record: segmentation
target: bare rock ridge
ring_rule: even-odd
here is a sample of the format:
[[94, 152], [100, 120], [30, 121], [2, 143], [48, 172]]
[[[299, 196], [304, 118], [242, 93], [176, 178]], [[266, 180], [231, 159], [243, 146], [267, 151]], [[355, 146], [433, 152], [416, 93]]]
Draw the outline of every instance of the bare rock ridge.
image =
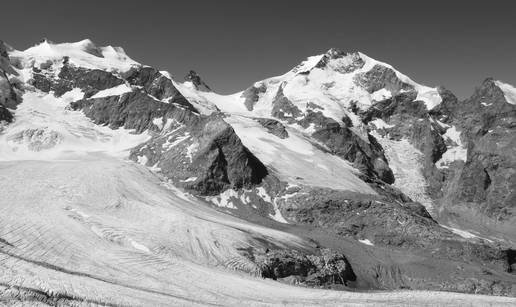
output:
[[[242, 219], [309, 238], [317, 247], [286, 248], [264, 240], [267, 250], [239, 249], [240, 258], [231, 266], [257, 275], [289, 283], [318, 287], [344, 287], [362, 289], [425, 289], [516, 296], [515, 254], [516, 238], [516, 106], [507, 97], [506, 86], [493, 79], [486, 79], [470, 98], [462, 101], [443, 87], [431, 88], [418, 84], [392, 67], [357, 52], [350, 53], [335, 49], [308, 59], [284, 75], [260, 81], [236, 95], [218, 95], [192, 70], [182, 84], [156, 68], [128, 62], [122, 49], [95, 46], [90, 40], [64, 46], [43, 42], [52, 52], [48, 59], [13, 50], [0, 43], [0, 122], [16, 123], [16, 109], [24, 92], [53, 95], [56, 99], [78, 91], [80, 97], [67, 102], [67, 111], [79, 111], [96, 125], [117, 129], [131, 129], [136, 134], [149, 134], [147, 139], [131, 149], [129, 158], [158, 174], [163, 181], [190, 193], [197, 201]], [[31, 76], [26, 80], [19, 79], [20, 70]]]
[[14, 109], [21, 102], [20, 93], [20, 85], [15, 78], [17, 74], [11, 65], [8, 52], [8, 48], [4, 42], [0, 40], [0, 121], [11, 122], [13, 118], [10, 109]]
[[195, 88], [196, 89], [201, 91], [210, 92], [212, 91], [210, 87], [206, 84], [196, 72], [192, 70], [190, 70], [188, 74], [185, 76], [184, 80], [188, 82], [191, 82]]

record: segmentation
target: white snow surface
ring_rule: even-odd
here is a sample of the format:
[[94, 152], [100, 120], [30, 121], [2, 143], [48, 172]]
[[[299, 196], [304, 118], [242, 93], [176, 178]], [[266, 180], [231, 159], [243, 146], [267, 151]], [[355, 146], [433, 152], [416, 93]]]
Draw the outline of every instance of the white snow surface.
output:
[[60, 158], [71, 153], [102, 152], [115, 156], [126, 157], [129, 149], [151, 138], [147, 133], [135, 134], [129, 130], [121, 128], [114, 130], [108, 127], [96, 125], [80, 111], [73, 111], [66, 108], [70, 102], [82, 98], [84, 93], [79, 89], [74, 89], [57, 98], [50, 94], [46, 94], [34, 92], [28, 92], [23, 95], [23, 101], [14, 112], [15, 121], [6, 127], [0, 135], [0, 160], [23, 160], [27, 159], [44, 160]]
[[495, 84], [503, 91], [506, 101], [510, 104], [516, 105], [516, 88], [509, 84], [501, 82], [502, 81], [495, 81]]
[[368, 239], [359, 239], [358, 241], [366, 245], [373, 246], [375, 245]]
[[124, 94], [132, 91], [132, 88], [128, 85], [124, 83], [124, 84], [119, 85], [112, 88], [107, 89], [100, 91], [91, 97], [92, 98], [99, 98], [111, 96], [116, 96]]
[[266, 165], [272, 170], [276, 172], [279, 177], [289, 183], [314, 186], [320, 186], [329, 188], [345, 190], [368, 194], [376, 194], [372, 188], [357, 177], [358, 170], [354, 169], [349, 162], [328, 153], [323, 152], [315, 147], [309, 140], [295, 129], [287, 128], [289, 138], [281, 139], [271, 134], [255, 120], [239, 115], [231, 115], [224, 119], [231, 125], [244, 144], [248, 148]]
[[140, 64], [128, 57], [124, 50], [120, 47], [111, 47], [113, 46], [99, 47], [95, 46], [91, 40], [87, 39], [73, 43], [63, 43], [55, 44], [46, 40], [38, 44], [23, 51], [14, 50], [9, 53], [10, 57], [14, 59], [19, 59], [25, 67], [39, 66], [48, 62], [60, 65], [66, 55], [69, 59], [69, 63], [82, 67], [92, 69], [100, 69], [108, 71], [120, 72], [124, 72], [128, 70], [132, 67]]
[[467, 148], [462, 142], [460, 138], [461, 131], [460, 133], [454, 125], [448, 128], [443, 136], [448, 142], [450, 145], [447, 146], [447, 151], [443, 155], [440, 160], [436, 162], [436, 168], [447, 168], [449, 164], [455, 161], [460, 160], [465, 162], [467, 159]]

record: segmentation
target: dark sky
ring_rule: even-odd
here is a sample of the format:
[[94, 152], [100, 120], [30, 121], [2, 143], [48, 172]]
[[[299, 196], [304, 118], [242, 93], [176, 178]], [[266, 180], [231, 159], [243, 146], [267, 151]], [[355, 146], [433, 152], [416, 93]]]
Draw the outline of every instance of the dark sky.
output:
[[128, 1], [39, 1], [16, 0], [1, 3], [0, 38], [18, 49], [25, 49], [45, 37], [55, 42], [76, 41], [89, 38], [99, 45], [121, 45], [132, 58], [142, 63], [168, 70], [176, 79], [182, 79], [189, 69], [195, 69], [216, 92], [231, 93], [244, 89], [254, 82], [272, 76], [284, 73], [308, 56], [322, 53], [333, 46], [348, 51], [360, 51], [374, 58], [389, 63], [418, 82], [431, 86], [444, 85], [461, 97], [469, 96], [475, 86], [489, 76], [516, 85], [516, 1], [414, 1], [320, 1], [267, 1], [263, 0], [245, 1], [214, 0], [208, 1]]

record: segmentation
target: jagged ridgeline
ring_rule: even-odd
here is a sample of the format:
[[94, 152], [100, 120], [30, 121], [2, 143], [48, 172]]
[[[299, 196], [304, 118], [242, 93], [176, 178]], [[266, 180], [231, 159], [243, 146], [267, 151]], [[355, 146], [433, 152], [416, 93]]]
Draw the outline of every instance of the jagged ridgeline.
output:
[[[336, 49], [309, 58], [282, 75], [259, 81], [232, 95], [219, 95], [193, 70], [182, 79], [132, 60], [121, 47], [99, 47], [89, 40], [58, 44], [45, 40], [23, 52], [0, 42], [0, 182], [5, 190], [0, 219], [0, 247], [7, 260], [2, 265], [0, 297], [23, 300], [29, 296], [51, 304], [60, 300], [55, 291], [66, 294], [64, 301], [89, 303], [100, 282], [109, 284], [95, 303], [170, 303], [164, 294], [183, 293], [174, 302], [217, 303], [231, 296], [236, 305], [241, 294], [270, 305], [288, 301], [285, 288], [307, 294], [306, 305], [315, 302], [332, 305], [345, 301], [344, 292], [324, 292], [326, 299], [306, 288], [289, 289], [288, 283], [310, 287], [369, 290], [414, 289], [516, 296], [516, 216], [516, 88], [489, 77], [468, 99], [460, 100], [446, 88], [422, 86], [387, 64], [357, 52], [346, 52]], [[210, 275], [203, 289], [186, 282], [192, 275], [200, 279]], [[38, 281], [20, 271], [50, 278], [42, 290]], [[260, 277], [282, 281], [282, 286], [261, 282]], [[122, 286], [127, 301], [112, 296]], [[270, 294], [266, 299], [250, 289], [257, 287]], [[219, 288], [223, 279], [233, 286]], [[199, 301], [181, 300], [198, 295]], [[72, 291], [80, 282], [83, 277], [88, 281]], [[227, 273], [240, 270], [247, 275]], [[145, 286], [136, 281], [146, 277]], [[65, 285], [51, 281], [65, 279]], [[28, 184], [34, 191], [21, 189]], [[23, 261], [22, 270], [14, 264]], [[24, 280], [24, 288], [15, 280]]]

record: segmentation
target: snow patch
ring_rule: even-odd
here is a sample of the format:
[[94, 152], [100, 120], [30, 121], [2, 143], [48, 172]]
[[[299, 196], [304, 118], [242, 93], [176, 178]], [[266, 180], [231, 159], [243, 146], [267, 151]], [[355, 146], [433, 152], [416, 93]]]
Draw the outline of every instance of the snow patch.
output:
[[375, 245], [368, 239], [359, 239], [358, 241], [366, 245], [373, 246]]
[[210, 201], [217, 206], [220, 207], [232, 209], [237, 209], [236, 206], [232, 203], [231, 198], [239, 198], [239, 196], [238, 191], [232, 190], [234, 189], [228, 189], [222, 193], [217, 196], [211, 197], [207, 197], [207, 200]]
[[100, 91], [91, 97], [92, 98], [100, 98], [112, 96], [118, 96], [132, 91], [131, 87], [124, 83], [124, 84], [119, 85], [112, 88], [107, 89]]
[[436, 167], [441, 169], [444, 168], [448, 168], [449, 164], [455, 161], [460, 160], [465, 162], [467, 159], [467, 148], [462, 142], [460, 138], [461, 132], [457, 130], [457, 129], [454, 125], [447, 129], [445, 134], [442, 136], [451, 144], [447, 146], [447, 151], [443, 155], [440, 160], [436, 162]]
[[516, 105], [516, 88], [509, 84], [501, 82], [502, 81], [495, 81], [495, 84], [503, 91], [506, 101], [510, 104]]
[[494, 242], [492, 240], [484, 238], [465, 230], [460, 229], [447, 226], [443, 225], [440, 225], [443, 227], [462, 237], [466, 239], [482, 239], [490, 242]]
[[199, 143], [195, 142], [194, 142], [186, 148], [186, 155], [190, 162], [191, 164], [193, 161], [193, 157], [194, 155], [197, 151], [199, 147]]
[[374, 119], [376, 120], [369, 121], [378, 129], [386, 129], [394, 127], [394, 125], [387, 124], [385, 121], [379, 118]]
[[371, 96], [372, 100], [377, 101], [381, 101], [392, 97], [392, 93], [388, 90], [384, 88], [381, 89], [372, 93]]
[[197, 180], [199, 178], [197, 177], [190, 177], [184, 180], [180, 180], [180, 182], [192, 182]]

